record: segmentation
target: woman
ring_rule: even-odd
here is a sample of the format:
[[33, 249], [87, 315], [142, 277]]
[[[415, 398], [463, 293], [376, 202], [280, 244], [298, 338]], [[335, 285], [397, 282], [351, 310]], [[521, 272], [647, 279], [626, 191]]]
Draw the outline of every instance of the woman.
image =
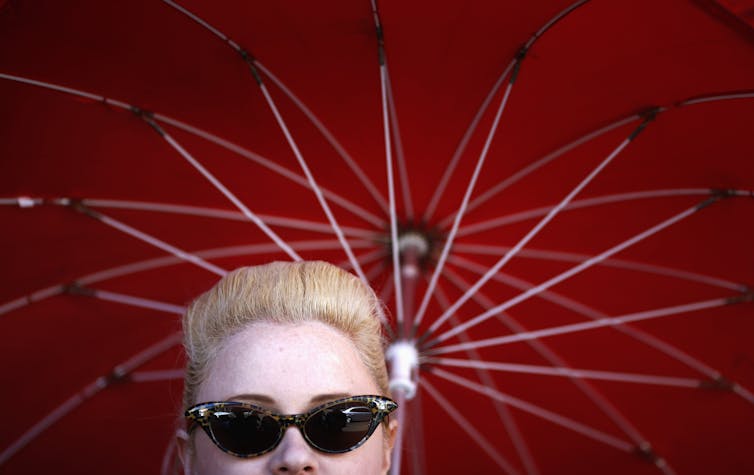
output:
[[381, 330], [381, 305], [371, 290], [351, 274], [324, 262], [277, 263], [239, 269], [229, 274], [192, 304], [183, 320], [185, 344], [188, 359], [184, 395], [188, 429], [179, 433], [179, 448], [186, 475], [271, 474], [386, 474], [398, 422], [386, 416], [397, 406], [387, 398], [388, 383]]

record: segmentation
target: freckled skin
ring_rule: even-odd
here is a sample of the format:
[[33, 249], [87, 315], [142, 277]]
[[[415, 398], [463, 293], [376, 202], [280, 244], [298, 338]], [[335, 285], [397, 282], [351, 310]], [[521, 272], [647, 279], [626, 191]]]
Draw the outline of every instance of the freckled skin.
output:
[[[316, 322], [298, 324], [256, 323], [228, 339], [210, 366], [207, 380], [199, 388], [197, 402], [231, 400], [235, 395], [252, 394], [264, 395], [275, 400], [274, 411], [287, 414], [303, 413], [322, 402], [312, 403], [312, 399], [324, 394], [366, 395], [381, 393], [359, 356], [355, 347], [346, 336], [326, 325]], [[289, 428], [277, 448], [271, 452], [258, 457], [243, 459], [226, 454], [216, 447], [202, 430], [192, 430], [191, 438], [194, 444], [193, 456], [186, 457], [186, 442], [179, 439], [186, 475], [255, 475], [259, 474], [314, 475], [384, 475], [389, 467], [390, 444], [384, 436], [382, 423], [367, 442], [356, 450], [342, 454], [326, 454], [311, 448], [296, 427]], [[395, 422], [391, 421], [391, 433], [395, 433]], [[271, 404], [248, 401], [266, 407]]]

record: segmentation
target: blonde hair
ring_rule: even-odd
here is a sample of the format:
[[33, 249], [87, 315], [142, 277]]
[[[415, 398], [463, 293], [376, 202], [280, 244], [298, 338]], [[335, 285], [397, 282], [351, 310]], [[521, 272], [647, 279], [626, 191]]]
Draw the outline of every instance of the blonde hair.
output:
[[184, 408], [195, 404], [199, 386], [205, 379], [209, 365], [227, 338], [256, 322], [293, 323], [317, 321], [328, 325], [346, 335], [354, 344], [363, 362], [384, 395], [388, 395], [388, 380], [384, 356], [384, 344], [381, 327], [383, 313], [382, 306], [372, 290], [353, 275], [333, 265], [323, 262], [274, 262], [266, 265], [239, 268], [226, 275], [212, 288], [197, 298], [190, 306], [183, 319], [184, 342], [187, 358], [184, 392]]

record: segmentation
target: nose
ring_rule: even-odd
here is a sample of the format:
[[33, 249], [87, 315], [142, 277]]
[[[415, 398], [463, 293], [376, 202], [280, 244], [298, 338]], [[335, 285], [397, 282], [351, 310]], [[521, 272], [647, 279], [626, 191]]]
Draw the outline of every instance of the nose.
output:
[[318, 455], [305, 441], [299, 429], [294, 426], [287, 429], [278, 447], [274, 450], [270, 459], [270, 472], [275, 475], [315, 475], [319, 473], [318, 468]]

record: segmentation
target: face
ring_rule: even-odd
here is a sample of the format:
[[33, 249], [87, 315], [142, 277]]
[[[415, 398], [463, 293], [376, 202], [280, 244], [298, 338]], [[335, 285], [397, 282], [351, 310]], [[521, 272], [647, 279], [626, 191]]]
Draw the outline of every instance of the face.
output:
[[[228, 339], [209, 367], [208, 377], [199, 388], [197, 401], [240, 401], [247, 402], [285, 414], [303, 413], [320, 404], [343, 397], [381, 393], [350, 340], [342, 334], [328, 326], [317, 322], [296, 324], [256, 323]], [[192, 432], [190, 441], [181, 443], [185, 470], [189, 475], [314, 474], [385, 474], [389, 468], [390, 442], [386, 440], [383, 423], [364, 445], [350, 452], [339, 454], [329, 454], [318, 451], [307, 444], [298, 428], [294, 426], [288, 427], [278, 447], [266, 454], [251, 458], [239, 458], [225, 453], [215, 446], [203, 430], [197, 427]], [[185, 444], [193, 444], [194, 450], [187, 453]], [[395, 422], [391, 422], [391, 434], [395, 429]]]

